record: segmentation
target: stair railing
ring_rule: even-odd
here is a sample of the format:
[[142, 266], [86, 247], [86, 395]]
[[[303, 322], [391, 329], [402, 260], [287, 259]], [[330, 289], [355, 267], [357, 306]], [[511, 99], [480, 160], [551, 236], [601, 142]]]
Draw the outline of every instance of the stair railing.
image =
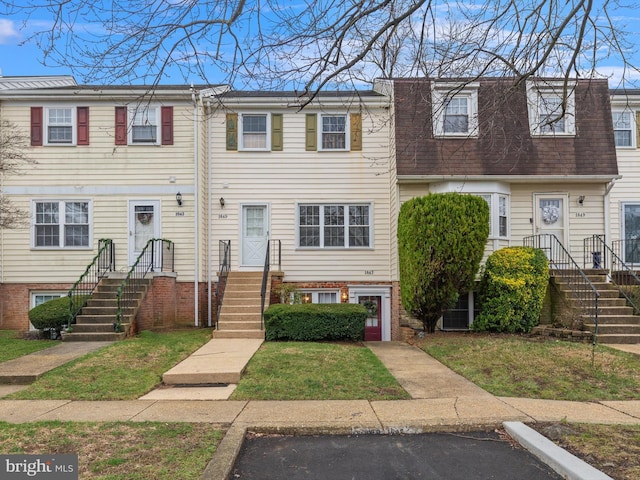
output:
[[598, 332], [598, 313], [599, 315], [598, 303], [600, 295], [595, 287], [562, 244], [554, 234], [541, 234], [523, 238], [523, 245], [543, 250], [547, 257], [552, 271], [566, 283], [570, 290], [572, 295], [578, 302], [584, 314], [592, 320], [595, 326], [595, 331], [593, 339], [594, 347], [596, 343]]
[[595, 235], [584, 239], [584, 246], [585, 258], [590, 253], [593, 258], [593, 265], [596, 269], [596, 264], [600, 264], [600, 268], [608, 269], [607, 276], [610, 283], [616, 287], [616, 288], [634, 310], [634, 314], [640, 314], [640, 300], [622, 287], [627, 286], [637, 287], [640, 292], [640, 279], [634, 271], [620, 257], [616, 252], [620, 245], [612, 242], [613, 248], [609, 247], [606, 243], [603, 235]]
[[219, 261], [218, 280], [216, 288], [216, 294], [217, 312], [215, 325], [215, 329], [218, 330], [218, 323], [227, 281], [230, 269], [231, 255], [231, 241], [229, 240], [225, 241], [221, 240], [219, 242]]
[[[272, 239], [267, 242], [267, 247], [265, 257], [261, 290], [261, 329], [264, 330], [264, 313], [267, 294], [271, 291], [267, 292], [268, 286], [268, 276], [272, 265], [277, 265], [279, 271], [281, 268], [281, 241], [276, 239]], [[274, 247], [271, 247], [272, 243]]]
[[145, 246], [130, 269], [118, 288], [116, 295], [117, 299], [117, 307], [116, 322], [114, 325], [114, 330], [119, 333], [122, 328], [122, 323], [125, 313], [131, 306], [145, 278], [149, 272], [162, 271], [174, 272], [174, 244], [172, 241], [163, 239], [149, 239]]
[[98, 251], [83, 273], [70, 289], [68, 293], [70, 310], [69, 315], [69, 324], [74, 323], [78, 314], [86, 304], [90, 295], [91, 295], [100, 281], [106, 273], [115, 270], [115, 251], [112, 239], [100, 239], [98, 243]]

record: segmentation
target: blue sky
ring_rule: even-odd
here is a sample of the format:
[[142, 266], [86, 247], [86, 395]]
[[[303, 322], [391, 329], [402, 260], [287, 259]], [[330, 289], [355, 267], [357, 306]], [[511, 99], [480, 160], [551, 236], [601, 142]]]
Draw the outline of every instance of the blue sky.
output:
[[[34, 14], [26, 25], [23, 18], [15, 16], [9, 17], [0, 15], [0, 69], [3, 76], [44, 75], [64, 75], [73, 73], [67, 68], [57, 66], [53, 64], [43, 65], [43, 54], [35, 44], [26, 41], [28, 35], [34, 31], [50, 24], [52, 20], [42, 14]], [[632, 43], [629, 54], [632, 63], [640, 68], [640, 9], [630, 8], [616, 10], [614, 21], [630, 33], [629, 39]], [[611, 87], [619, 87], [623, 68], [622, 62], [616, 58], [611, 58], [599, 64], [598, 72], [602, 75], [608, 77]], [[185, 78], [176, 70], [169, 70], [169, 75], [162, 79], [162, 83], [170, 83], [185, 84]], [[214, 71], [210, 69], [207, 73], [209, 83], [219, 83], [226, 80]], [[626, 73], [637, 80], [640, 86], [640, 73]], [[201, 79], [195, 78], [189, 80], [195, 83], [202, 83]], [[603, 0], [595, 0], [595, 4], [601, 4]], [[77, 81], [82, 83], [83, 79], [78, 75]]]

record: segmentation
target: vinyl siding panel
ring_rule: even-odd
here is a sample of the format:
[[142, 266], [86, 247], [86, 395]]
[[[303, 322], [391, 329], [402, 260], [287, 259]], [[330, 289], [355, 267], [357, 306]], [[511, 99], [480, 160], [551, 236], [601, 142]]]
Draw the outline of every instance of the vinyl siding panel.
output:
[[[89, 146], [38, 146], [29, 148], [28, 156], [38, 162], [21, 175], [12, 175], [4, 182], [4, 190], [16, 204], [27, 212], [31, 211], [32, 200], [88, 200], [92, 202], [91, 249], [31, 249], [31, 228], [3, 231], [2, 258], [2, 281], [7, 283], [28, 282], [75, 282], [97, 252], [99, 238], [111, 238], [115, 242], [117, 270], [128, 269], [129, 216], [129, 200], [158, 200], [160, 204], [162, 237], [176, 243], [175, 265], [179, 281], [193, 281], [194, 261], [194, 173], [193, 106], [186, 102], [166, 103], [174, 106], [174, 145], [115, 145], [115, 103], [108, 101], [83, 101], [78, 106], [89, 107]], [[1, 114], [26, 132], [30, 130], [30, 107], [35, 104], [49, 106], [44, 102], [15, 102], [3, 101]], [[179, 190], [183, 197], [183, 207], [178, 207], [174, 197]], [[56, 102], [55, 106], [77, 106], [72, 102]]]
[[[240, 228], [242, 205], [253, 204], [268, 204], [270, 213], [270, 238], [282, 241], [282, 266], [286, 281], [389, 281], [391, 277], [390, 264], [390, 215], [389, 130], [383, 118], [385, 111], [373, 109], [363, 116], [363, 146], [361, 152], [306, 152], [306, 115], [314, 110], [295, 113], [288, 110], [270, 110], [283, 115], [283, 151], [228, 152], [223, 141], [214, 142], [212, 153], [213, 176], [212, 195], [214, 199], [213, 212], [213, 244], [216, 249], [219, 240], [232, 240], [232, 270], [240, 267]], [[370, 203], [373, 210], [373, 223], [372, 248], [354, 249], [307, 249], [297, 247], [297, 207], [300, 203], [323, 204], [348, 203]], [[213, 116], [211, 125], [214, 140], [226, 138], [225, 113], [220, 111]], [[218, 197], [225, 197], [225, 208], [220, 208]], [[243, 107], [242, 112], [250, 111]]]
[[623, 222], [622, 205], [625, 203], [640, 203], [640, 150], [636, 149], [625, 149], [619, 148], [617, 151], [618, 165], [622, 178], [616, 180], [614, 185], [610, 192], [610, 240], [619, 240], [623, 238]]

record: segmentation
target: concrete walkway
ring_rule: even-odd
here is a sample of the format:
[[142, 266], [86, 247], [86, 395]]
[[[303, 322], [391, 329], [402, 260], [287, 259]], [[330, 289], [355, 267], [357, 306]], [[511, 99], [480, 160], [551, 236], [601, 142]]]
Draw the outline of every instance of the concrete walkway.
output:
[[[615, 424], [640, 424], [640, 401], [577, 402], [498, 397], [493, 396], [441, 364], [416, 347], [400, 342], [377, 342], [366, 344], [411, 395], [412, 400], [378, 401], [232, 401], [206, 400], [213, 395], [228, 399], [230, 385], [162, 388], [150, 393], [141, 399], [132, 401], [0, 400], [0, 421], [18, 423], [48, 420], [73, 421], [151, 421], [207, 423], [228, 430], [203, 478], [224, 478], [232, 466], [247, 430], [282, 433], [313, 434], [417, 433], [440, 431], [465, 431], [500, 427], [505, 422], [522, 422], [527, 423], [557, 421]], [[188, 375], [190, 368], [204, 370], [211, 364], [232, 364], [241, 372], [262, 342], [214, 339], [165, 375], [170, 382], [173, 375]], [[31, 362], [41, 370], [45, 358], [53, 359], [58, 356], [43, 353], [21, 357], [23, 373]], [[539, 435], [529, 428], [529, 435], [536, 439]]]

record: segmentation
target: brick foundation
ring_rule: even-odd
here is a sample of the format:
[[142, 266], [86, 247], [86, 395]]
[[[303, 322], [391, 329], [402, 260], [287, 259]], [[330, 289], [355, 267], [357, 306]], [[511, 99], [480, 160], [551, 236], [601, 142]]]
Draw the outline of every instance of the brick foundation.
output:
[[72, 284], [45, 284], [41, 283], [35, 284], [9, 284], [5, 283], [0, 285], [0, 329], [25, 331], [29, 329], [29, 324], [28, 313], [31, 307], [31, 301], [30, 296], [31, 292], [63, 291], [67, 291], [71, 288]]

